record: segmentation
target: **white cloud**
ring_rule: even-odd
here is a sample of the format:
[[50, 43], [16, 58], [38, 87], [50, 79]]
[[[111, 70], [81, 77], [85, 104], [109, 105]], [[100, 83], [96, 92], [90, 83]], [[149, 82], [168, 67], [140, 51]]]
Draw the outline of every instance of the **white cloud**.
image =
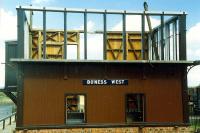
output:
[[[93, 60], [102, 60], [103, 58], [103, 35], [97, 34], [88, 34], [88, 49], [87, 54], [88, 52], [87, 58]], [[95, 26], [96, 26], [94, 22], [90, 20], [89, 22], [88, 20], [87, 27], [88, 32], [94, 32], [95, 28]], [[84, 48], [83, 46], [84, 44], [83, 39], [83, 35], [82, 37], [82, 41], [79, 43], [81, 43], [80, 45], [82, 46], [82, 50]], [[84, 51], [81, 51], [82, 56], [84, 53]]]
[[16, 34], [17, 36], [16, 32], [17, 34], [17, 19], [16, 15], [15, 15], [10, 11], [5, 11], [4, 9], [0, 8], [0, 40], [3, 41], [8, 40], [15, 39], [17, 38]]
[[[129, 31], [141, 31], [141, 24], [142, 24], [141, 20], [141, 16], [139, 15], [127, 15], [126, 18], [126, 30]], [[151, 20], [152, 27], [155, 27], [159, 25], [160, 24], [160, 20], [150, 17], [152, 18], [150, 18]], [[122, 21], [116, 25], [111, 29], [114, 31], [122, 31]], [[150, 30], [148, 28], [146, 17], [145, 19], [145, 29], [146, 31]]]
[[200, 85], [200, 67], [198, 66], [193, 67], [189, 72], [188, 75], [188, 86], [191, 87], [195, 87], [199, 85]]
[[[187, 33], [187, 56], [189, 60], [200, 60], [200, 35], [199, 37], [200, 31], [200, 22], [198, 23], [189, 29]], [[196, 86], [200, 85], [200, 66], [195, 66], [197, 67], [192, 68], [188, 74], [188, 85], [191, 86]]]
[[200, 42], [200, 38], [198, 32], [199, 34], [200, 26], [200, 22], [198, 23], [194, 26], [190, 28], [187, 35], [188, 35], [187, 38], [188, 36], [188, 41], [193, 44], [198, 45], [196, 44]]
[[95, 60], [102, 60], [103, 58], [103, 35], [101, 34], [89, 34], [88, 37], [88, 49], [89, 47], [88, 52], [88, 59]]
[[49, 3], [53, 1], [54, 0], [32, 0], [32, 4], [34, 5], [38, 5], [46, 3]]
[[[89, 20], [87, 23], [87, 31], [89, 32], [93, 32], [95, 28], [95, 23], [93, 21]], [[84, 30], [84, 26], [82, 25], [78, 28], [74, 28], [77, 30]]]
[[0, 61], [0, 88], [4, 87], [5, 79], [5, 65], [1, 63], [5, 63], [5, 41], [8, 40], [13, 40], [15, 39], [16, 41], [17, 35], [17, 19], [16, 15], [13, 15], [13, 13], [9, 11], [7, 11], [2, 8], [0, 8], [0, 54], [1, 52]]
[[200, 23], [197, 23], [197, 24], [189, 29], [187, 33], [187, 45], [188, 53], [187, 55], [189, 60], [199, 60], [200, 58], [200, 35], [199, 37], [200, 29]]

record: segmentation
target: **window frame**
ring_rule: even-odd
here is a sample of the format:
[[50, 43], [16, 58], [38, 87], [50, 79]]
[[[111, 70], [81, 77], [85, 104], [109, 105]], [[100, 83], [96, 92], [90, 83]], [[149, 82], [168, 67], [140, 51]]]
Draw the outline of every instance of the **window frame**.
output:
[[[65, 93], [64, 98], [64, 124], [67, 125], [79, 125], [87, 123], [87, 101], [86, 103], [87, 99], [87, 95], [84, 93]], [[65, 118], [67, 118], [66, 113], [67, 103], [66, 105], [67, 100], [66, 97], [69, 96], [73, 96], [71, 95], [75, 96], [79, 95], [83, 95], [84, 97], [84, 105], [85, 103], [84, 108], [85, 112], [84, 113], [84, 122], [80, 123], [67, 123], [67, 119]]]
[[[125, 106], [125, 123], [129, 124], [133, 123], [137, 123], [142, 122], [140, 123], [145, 122], [146, 122], [146, 95], [143, 93], [126, 93], [125, 96], [125, 102], [124, 100]], [[127, 105], [127, 101], [128, 95], [142, 95], [143, 97], [143, 121], [128, 122], [127, 119], [127, 109], [128, 111]]]

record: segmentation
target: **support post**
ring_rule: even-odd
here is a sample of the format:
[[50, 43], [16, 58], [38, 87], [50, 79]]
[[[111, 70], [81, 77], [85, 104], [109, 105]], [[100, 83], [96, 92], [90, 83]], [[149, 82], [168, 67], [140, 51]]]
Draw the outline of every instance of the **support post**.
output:
[[171, 25], [167, 24], [165, 30], [165, 37], [166, 41], [165, 43], [165, 47], [166, 51], [165, 49], [166, 60], [170, 60], [170, 26]]
[[5, 129], [5, 120], [3, 120], [3, 129]]
[[12, 116], [10, 116], [9, 121], [9, 125], [11, 125]]
[[43, 13], [43, 59], [46, 59], [46, 11], [44, 7], [43, 10], [44, 8]]
[[182, 114], [183, 118], [183, 122], [185, 123], [189, 123], [189, 115], [188, 100], [188, 94], [187, 90], [188, 91], [187, 76], [187, 66], [182, 66], [182, 72], [181, 76], [182, 82], [181, 80], [182, 90], [182, 98], [183, 108], [182, 106], [183, 112], [183, 116]]
[[123, 60], [126, 60], [127, 56], [126, 45], [126, 11], [125, 10], [123, 14], [122, 14], [123, 28], [122, 38], [123, 36], [122, 40], [123, 52]]
[[15, 113], [14, 120], [16, 123], [16, 115]]
[[142, 39], [141, 40], [141, 56], [142, 54], [141, 59], [144, 60], [145, 58], [145, 34], [144, 36], [145, 30], [145, 15], [144, 14], [142, 15], [141, 16], [142, 23], [141, 28], [141, 32], [142, 30], [141, 35]]
[[[18, 126], [22, 126], [23, 124], [23, 82], [21, 72], [22, 68], [21, 70], [21, 65], [18, 65], [17, 78], [17, 96], [18, 94], [17, 99], [17, 120], [16, 124], [17, 128]], [[25, 14], [24, 10], [20, 7], [17, 11], [18, 17], [17, 16], [18, 28], [18, 47], [17, 45], [18, 51], [17, 51], [18, 53], [18, 58], [24, 58], [24, 28]]]
[[179, 22], [179, 60], [185, 60], [187, 59], [186, 54], [186, 15], [184, 12], [184, 14], [179, 16], [178, 18]]
[[84, 17], [84, 59], [87, 60], [87, 11], [85, 8]]
[[32, 24], [33, 20], [31, 19], [33, 19], [32, 14], [33, 16], [33, 11], [30, 11], [30, 19], [29, 30], [29, 58], [32, 59], [32, 32], [30, 30], [32, 30]]
[[[185, 60], [187, 59], [186, 54], [186, 15], [184, 12], [184, 14], [179, 16], [178, 18], [179, 22], [179, 60]], [[189, 114], [188, 103], [187, 86], [188, 86], [187, 83], [187, 66], [184, 66], [182, 72], [182, 95], [183, 111], [183, 119], [184, 123], [188, 123], [189, 121]]]
[[17, 18], [18, 31], [17, 35], [18, 41], [17, 45], [18, 44], [17, 48], [18, 58], [24, 58], [24, 39], [25, 41], [24, 36], [24, 31], [25, 33], [24, 28], [25, 14], [24, 10], [21, 8], [21, 5], [17, 11], [17, 15], [18, 13]]
[[173, 26], [173, 33], [174, 37], [173, 35], [174, 39], [173, 38], [174, 41], [174, 60], [175, 60], [179, 59], [177, 57], [177, 21], [174, 21]]
[[67, 14], [66, 9], [65, 7], [64, 16], [64, 59], [67, 59]]
[[18, 64], [17, 67], [17, 116], [16, 127], [20, 127], [23, 126], [23, 111], [24, 99], [23, 101], [24, 97], [24, 77], [23, 70], [24, 70], [23, 68], [23, 64]]
[[164, 44], [165, 46], [164, 39], [164, 12], [161, 16], [161, 41], [160, 39], [161, 43], [161, 50], [160, 57], [161, 55], [160, 59], [163, 60], [164, 60]]
[[107, 12], [105, 9], [105, 13], [103, 15], [103, 20], [104, 24], [103, 22], [104, 28], [103, 41], [103, 59], [106, 60], [107, 60], [107, 17], [106, 12]]

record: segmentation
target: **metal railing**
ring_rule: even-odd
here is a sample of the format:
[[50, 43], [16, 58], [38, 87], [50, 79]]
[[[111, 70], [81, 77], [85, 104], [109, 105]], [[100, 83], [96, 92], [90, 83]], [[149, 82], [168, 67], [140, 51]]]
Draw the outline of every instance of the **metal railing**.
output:
[[190, 115], [189, 119], [190, 121], [191, 126], [194, 132], [198, 132], [199, 133], [200, 131], [200, 115]]
[[7, 116], [4, 118], [0, 119], [0, 124], [2, 121], [3, 124], [2, 129], [5, 129], [6, 124], [6, 120], [9, 119], [9, 121], [8, 125], [11, 125], [12, 123], [12, 117], [14, 117], [14, 121], [16, 121], [16, 112], [14, 113], [10, 114], [12, 115]]

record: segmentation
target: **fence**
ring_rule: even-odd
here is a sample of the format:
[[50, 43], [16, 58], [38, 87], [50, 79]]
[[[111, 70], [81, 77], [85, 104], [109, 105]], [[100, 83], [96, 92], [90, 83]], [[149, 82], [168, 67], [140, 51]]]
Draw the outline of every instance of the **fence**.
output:
[[14, 116], [14, 121], [16, 121], [16, 112], [4, 118], [0, 119], [0, 123], [2, 123], [3, 127], [2, 125], [2, 129], [5, 129], [6, 125], [6, 122], [9, 118], [9, 122], [8, 125], [11, 125], [12, 123], [12, 119]]

